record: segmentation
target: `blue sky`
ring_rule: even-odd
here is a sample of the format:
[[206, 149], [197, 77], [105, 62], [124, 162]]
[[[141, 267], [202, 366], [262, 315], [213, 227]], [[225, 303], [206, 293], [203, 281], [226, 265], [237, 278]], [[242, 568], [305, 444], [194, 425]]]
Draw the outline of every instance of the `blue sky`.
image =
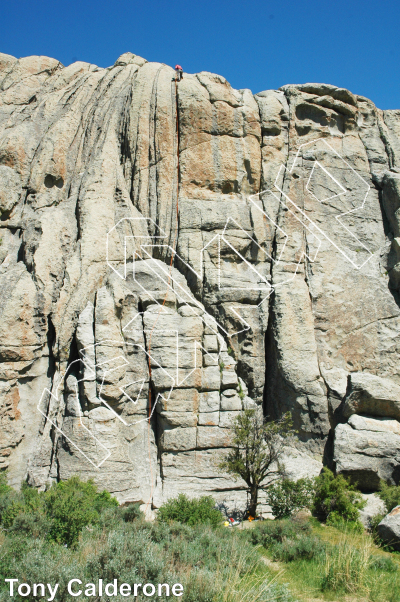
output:
[[204, 0], [200, 2], [177, 0], [108, 1], [102, 0], [36, 0], [0, 1], [0, 20], [1, 24], [0, 51], [19, 57], [36, 54], [54, 57], [66, 65], [76, 60], [82, 60], [105, 67], [113, 64], [119, 55], [129, 50], [149, 60], [174, 65], [179, 62], [187, 72], [209, 71], [223, 75], [236, 88], [250, 88], [254, 93], [289, 83], [324, 82], [347, 88], [353, 92], [370, 98], [382, 109], [400, 109], [400, 49], [399, 38], [400, 4], [399, 0], [296, 0], [281, 0], [277, 2], [266, 0]]

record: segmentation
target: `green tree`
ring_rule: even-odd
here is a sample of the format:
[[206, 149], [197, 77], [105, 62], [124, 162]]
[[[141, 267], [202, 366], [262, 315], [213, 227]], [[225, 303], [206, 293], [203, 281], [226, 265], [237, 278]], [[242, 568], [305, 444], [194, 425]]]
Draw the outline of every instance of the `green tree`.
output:
[[1, 471], [0, 474], [0, 495], [8, 494], [11, 490], [11, 488], [8, 484], [7, 479], [7, 471]]
[[51, 541], [72, 546], [77, 542], [82, 528], [89, 524], [96, 523], [105, 509], [118, 507], [118, 502], [106, 491], [99, 492], [92, 479], [86, 482], [80, 480], [79, 476], [74, 476], [67, 480], [53, 485], [47, 492], [41, 492], [23, 482], [20, 492], [8, 486], [6, 473], [0, 473], [0, 523], [5, 529], [30, 533], [41, 533], [46, 535]]
[[267, 422], [258, 410], [243, 410], [233, 421], [231, 428], [233, 432], [232, 447], [224, 459], [219, 465], [220, 469], [229, 473], [236, 479], [240, 477], [245, 481], [250, 498], [248, 511], [250, 516], [255, 517], [258, 503], [259, 490], [267, 487], [277, 479], [284, 475], [284, 467], [281, 461], [286, 439], [295, 434], [290, 412], [286, 413], [282, 418], [276, 421]]
[[17, 505], [21, 503], [21, 495], [8, 485], [7, 478], [7, 471], [2, 471], [0, 474], [0, 524], [2, 524], [4, 528], [8, 528], [12, 522], [14, 517], [17, 515], [20, 510], [20, 506]]

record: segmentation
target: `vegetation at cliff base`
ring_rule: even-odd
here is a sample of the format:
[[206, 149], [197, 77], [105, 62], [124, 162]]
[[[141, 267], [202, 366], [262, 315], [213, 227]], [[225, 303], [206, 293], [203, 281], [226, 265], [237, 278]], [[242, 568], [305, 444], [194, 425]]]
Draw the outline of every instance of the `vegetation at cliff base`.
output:
[[385, 483], [382, 479], [380, 483], [380, 488], [378, 492], [379, 496], [385, 504], [387, 512], [390, 512], [394, 508], [400, 504], [400, 485], [395, 486], [391, 486]]
[[0, 478], [0, 524], [9, 531], [31, 535], [43, 535], [50, 541], [69, 546], [75, 545], [84, 526], [96, 524], [99, 520], [101, 515], [107, 508], [118, 508], [118, 502], [106, 491], [98, 492], [97, 487], [92, 480], [85, 482], [75, 475], [66, 481], [57, 483], [44, 492], [40, 492], [24, 483], [20, 492], [15, 491], [6, 484], [6, 473], [1, 473]]
[[[160, 519], [152, 523], [145, 522], [137, 506], [118, 507], [107, 492], [98, 492], [92, 482], [85, 483], [76, 477], [51, 488], [43, 494], [25, 486], [21, 494], [11, 491], [2, 480], [1, 495], [21, 504], [22, 511], [15, 516], [10, 527], [0, 532], [0, 600], [9, 600], [9, 590], [3, 579], [21, 575], [26, 583], [59, 583], [57, 602], [69, 602], [71, 597], [67, 589], [68, 580], [78, 578], [85, 582], [95, 583], [102, 578], [105, 584], [116, 578], [122, 583], [181, 583], [184, 588], [184, 598], [185, 602], [239, 602], [244, 599], [262, 602], [295, 602], [284, 583], [278, 583], [274, 574], [265, 564], [258, 548], [253, 545], [245, 531], [236, 531], [222, 527], [222, 516], [211, 499], [205, 497], [191, 502], [184, 496], [165, 505], [160, 514]], [[49, 529], [26, 529], [22, 531], [13, 528], [17, 521], [34, 521], [39, 515], [44, 519], [52, 516], [58, 537], [54, 537]], [[74, 545], [66, 547], [62, 542], [66, 539], [64, 516], [70, 509], [70, 532], [73, 536]], [[82, 502], [82, 513], [76, 512], [71, 503], [73, 489], [77, 491]], [[176, 510], [181, 521], [193, 524], [183, 524], [172, 519]], [[141, 593], [134, 598], [142, 602], [148, 598]], [[2, 497], [3, 509], [11, 508]], [[84, 595], [74, 598], [79, 602], [87, 599]], [[36, 500], [28, 511], [28, 504], [30, 499]], [[109, 598], [104, 595], [97, 599], [106, 602]], [[15, 600], [26, 599], [17, 594]]]
[[[72, 578], [94, 583], [101, 579], [110, 583], [116, 578], [122, 583], [182, 583], [185, 602], [293, 602], [302, 600], [337, 601], [351, 595], [351, 602], [400, 602], [400, 555], [379, 547], [370, 533], [353, 527], [360, 524], [354, 508], [362, 506], [360, 495], [346, 480], [325, 469], [317, 479], [302, 479], [295, 484], [287, 480], [274, 484], [270, 496], [281, 519], [246, 522], [248, 528], [223, 526], [223, 518], [213, 499], [207, 495], [194, 500], [182, 495], [168, 501], [160, 508], [155, 522], [146, 522], [137, 504], [120, 507], [108, 492], [99, 491], [92, 481], [85, 482], [76, 477], [56, 484], [41, 493], [25, 484], [19, 493], [8, 487], [4, 472], [0, 479], [0, 601], [9, 599], [9, 590], [3, 579], [20, 574], [26, 583], [58, 583], [57, 601], [66, 602], [71, 599], [66, 586]], [[396, 487], [381, 489], [388, 500], [396, 499]], [[311, 509], [319, 520], [303, 510], [299, 507]], [[148, 598], [141, 593], [135, 599], [143, 601]], [[75, 598], [80, 602], [88, 598], [83, 595]], [[108, 596], [100, 596], [97, 600], [106, 602]], [[16, 593], [15, 601], [25, 599]]]
[[331, 526], [326, 526], [313, 519], [284, 519], [257, 523], [249, 533], [253, 543], [262, 545], [266, 557], [271, 560], [276, 571], [285, 570], [280, 579], [285, 581], [293, 595], [311, 602], [313, 599], [339, 602], [343, 599], [355, 602], [400, 602], [400, 555], [387, 553], [376, 546], [370, 534], [366, 532], [358, 533], [351, 529], [347, 531]]
[[308, 478], [301, 478], [296, 481], [285, 478], [271, 485], [266, 491], [266, 499], [275, 518], [279, 519], [289, 517], [299, 510], [312, 507], [315, 485], [315, 480]]
[[204, 496], [198, 499], [194, 499], [190, 500], [185, 494], [180, 494], [177, 498], [168, 500], [160, 509], [157, 517], [160, 522], [164, 522], [177, 521], [183, 524], [191, 525], [204, 524], [208, 524], [215, 527], [221, 526], [223, 519], [221, 512], [215, 508], [215, 502], [211, 496]]
[[363, 527], [359, 521], [359, 511], [365, 506], [366, 502], [362, 499], [361, 495], [350, 482], [341, 475], [334, 475], [331, 470], [324, 468], [321, 474], [315, 480], [315, 489], [312, 510], [319, 520], [338, 527], [345, 525], [349, 528], [361, 532], [363, 531]]

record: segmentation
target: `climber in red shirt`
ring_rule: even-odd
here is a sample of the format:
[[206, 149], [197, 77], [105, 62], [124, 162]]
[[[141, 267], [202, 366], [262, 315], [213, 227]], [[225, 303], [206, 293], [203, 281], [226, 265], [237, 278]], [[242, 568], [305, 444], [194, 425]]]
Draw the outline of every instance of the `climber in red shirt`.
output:
[[175, 67], [176, 75], [176, 81], [181, 81], [183, 77], [183, 70], [181, 66], [177, 64]]

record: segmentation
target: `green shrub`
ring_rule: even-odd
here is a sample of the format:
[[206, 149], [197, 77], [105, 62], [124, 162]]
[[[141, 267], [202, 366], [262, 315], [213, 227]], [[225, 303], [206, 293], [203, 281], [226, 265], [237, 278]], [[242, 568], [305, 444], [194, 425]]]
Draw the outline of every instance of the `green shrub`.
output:
[[[178, 582], [183, 584], [185, 602], [239, 602], [244, 599], [255, 600], [262, 602], [289, 602], [292, 598], [285, 588], [274, 584], [267, 585], [272, 576], [267, 572], [260, 556], [255, 548], [250, 545], [243, 533], [227, 529], [215, 530], [209, 525], [196, 525], [191, 527], [176, 522], [166, 523], [156, 522], [151, 524], [137, 521], [121, 526], [109, 533], [102, 545], [97, 547], [89, 558], [86, 568], [92, 582], [100, 576], [109, 581], [117, 575], [122, 582]], [[88, 547], [93, 535], [85, 533], [81, 546]]]
[[126, 522], [132, 522], [137, 519], [140, 518], [145, 517], [143, 513], [140, 509], [140, 507], [138, 503], [134, 504], [129, 504], [127, 507], [121, 508], [121, 513], [122, 519]]
[[334, 519], [338, 521], [339, 517], [345, 521], [359, 522], [359, 515], [358, 510], [363, 508], [366, 502], [350, 483], [341, 475], [336, 476], [329, 469], [324, 468], [321, 474], [315, 479], [315, 492], [313, 506], [313, 513], [321, 520], [326, 522], [332, 512]]
[[44, 512], [44, 495], [35, 488], [30, 486], [26, 483], [23, 483], [21, 487], [21, 493], [24, 503], [25, 508], [30, 512]]
[[[25, 536], [17, 536], [13, 535], [7, 537], [1, 548], [0, 563], [0, 601], [10, 600], [8, 586], [3, 582], [6, 577], [23, 575], [23, 581], [30, 584], [39, 582], [52, 584], [59, 583], [56, 599], [59, 602], [67, 602], [71, 599], [67, 591], [67, 584], [70, 579], [75, 578], [82, 568], [78, 557], [74, 556], [72, 551], [61, 546], [53, 544], [43, 539], [38, 539]], [[20, 602], [24, 600], [33, 600], [33, 597], [24, 598], [14, 592], [13, 600]], [[44, 601], [47, 598], [38, 598]]]
[[334, 527], [341, 531], [345, 532], [364, 533], [364, 527], [362, 523], [358, 520], [347, 520], [342, 517], [337, 511], [332, 511], [329, 515], [326, 521], [326, 524]]
[[0, 495], [3, 495], [8, 493], [13, 489], [8, 485], [7, 478], [7, 471], [1, 471], [0, 474]]
[[273, 559], [285, 562], [289, 562], [300, 559], [310, 560], [323, 553], [326, 546], [318, 537], [301, 534], [292, 539], [285, 539], [281, 542], [274, 543], [271, 547], [271, 551]]
[[21, 501], [11, 501], [11, 503], [6, 507], [2, 513], [2, 524], [5, 529], [8, 529], [12, 527], [14, 521], [18, 515], [22, 514], [25, 510], [25, 504]]
[[250, 533], [250, 537], [254, 545], [261, 545], [267, 548], [276, 542], [280, 543], [287, 539], [294, 539], [301, 535], [307, 535], [311, 534], [311, 527], [307, 521], [295, 521], [288, 519], [284, 519], [282, 520], [270, 520], [259, 522]]
[[279, 520], [267, 521], [257, 524], [251, 532], [250, 537], [253, 544], [262, 546], [269, 550], [274, 560], [279, 560], [285, 562], [290, 562], [294, 560], [301, 559], [309, 560], [322, 553], [325, 549], [324, 543], [318, 538], [311, 535], [311, 527], [308, 521], [298, 521], [287, 519]]
[[81, 531], [85, 526], [96, 522], [99, 518], [100, 513], [108, 508], [117, 507], [119, 502], [106, 491], [98, 492], [97, 487], [92, 480], [85, 482], [81, 481], [78, 476], [73, 476], [69, 480], [57, 483], [44, 493], [44, 506], [46, 514], [51, 521], [51, 525], [48, 537], [52, 541], [70, 546], [76, 544]]
[[40, 492], [24, 483], [19, 493], [8, 486], [4, 472], [0, 477], [0, 521], [3, 527], [15, 532], [19, 530], [34, 537], [46, 537], [52, 541], [70, 546], [75, 545], [83, 527], [91, 523], [97, 522], [102, 512], [109, 508], [118, 508], [118, 502], [106, 491], [98, 492], [93, 481], [84, 482], [75, 476], [66, 481], [55, 484], [47, 492]]
[[9, 531], [35, 538], [43, 537], [47, 537], [51, 528], [51, 521], [45, 514], [37, 512], [29, 513], [22, 512], [18, 514], [15, 518]]
[[16, 518], [21, 514], [38, 513], [43, 513], [44, 509], [43, 504], [43, 494], [41, 494], [34, 488], [30, 487], [25, 483], [22, 484], [21, 491], [16, 491], [7, 485], [5, 473], [0, 478], [0, 523], [7, 529], [11, 528]]
[[380, 556], [372, 555], [370, 558], [370, 568], [380, 573], [383, 572], [393, 573], [398, 571], [398, 565], [393, 561], [391, 557]]
[[8, 485], [7, 480], [7, 473], [8, 472], [4, 471], [0, 473], [0, 524], [2, 524], [4, 528], [9, 528], [4, 524], [4, 520], [6, 520], [8, 526], [11, 516], [12, 512], [15, 512], [15, 510], [10, 510], [7, 515], [8, 508], [13, 504], [15, 505], [21, 498], [18, 492], [17, 492]]
[[[67, 589], [68, 580], [78, 577], [84, 583], [89, 582], [96, 583], [100, 577], [107, 583], [117, 577], [121, 583], [183, 583], [185, 602], [240, 602], [245, 599], [260, 602], [293, 602], [293, 598], [285, 586], [274, 583], [273, 575], [263, 562], [258, 550], [248, 540], [249, 532], [230, 529], [215, 529], [208, 525], [201, 524], [190, 527], [186, 524], [161, 522], [147, 523], [141, 520], [125, 521], [124, 515], [129, 508], [132, 517], [137, 512], [137, 506], [133, 505], [126, 508], [108, 507], [102, 510], [98, 521], [90, 529], [84, 529], [76, 545], [67, 548], [44, 538], [37, 539], [29, 535], [29, 528], [25, 529], [26, 535], [16, 534], [13, 530], [19, 520], [21, 526], [25, 520], [25, 514], [18, 515], [11, 531], [1, 534], [0, 575], [0, 602], [9, 600], [8, 586], [3, 580], [11, 575], [20, 576], [27, 583], [60, 583], [56, 598], [60, 602], [67, 602], [71, 599]], [[141, 592], [134, 600], [144, 602], [148, 599]], [[14, 600], [18, 602], [26, 599], [15, 593]], [[87, 599], [81, 596], [77, 600]]]
[[389, 512], [396, 506], [400, 505], [400, 485], [396, 486], [392, 486], [388, 485], [381, 479], [379, 491], [377, 493], [378, 495], [386, 505], [387, 512]]
[[177, 498], [168, 500], [164, 505], [160, 507], [158, 514], [158, 520], [162, 522], [176, 521], [186, 525], [209, 524], [215, 527], [222, 524], [222, 515], [220, 511], [215, 508], [215, 501], [209, 496], [204, 496], [198, 499], [194, 499], [190, 500], [186, 495], [180, 494]]
[[277, 519], [285, 518], [290, 516], [294, 513], [304, 508], [309, 508], [312, 506], [314, 491], [314, 480], [306, 478], [296, 481], [292, 481], [288, 479], [284, 479], [270, 486], [266, 491], [267, 502], [270, 506], [273, 514]]
[[376, 545], [380, 546], [384, 545], [384, 543], [381, 539], [377, 528], [379, 524], [383, 519], [386, 515], [383, 513], [379, 513], [371, 518], [369, 522], [369, 529], [373, 539]]

